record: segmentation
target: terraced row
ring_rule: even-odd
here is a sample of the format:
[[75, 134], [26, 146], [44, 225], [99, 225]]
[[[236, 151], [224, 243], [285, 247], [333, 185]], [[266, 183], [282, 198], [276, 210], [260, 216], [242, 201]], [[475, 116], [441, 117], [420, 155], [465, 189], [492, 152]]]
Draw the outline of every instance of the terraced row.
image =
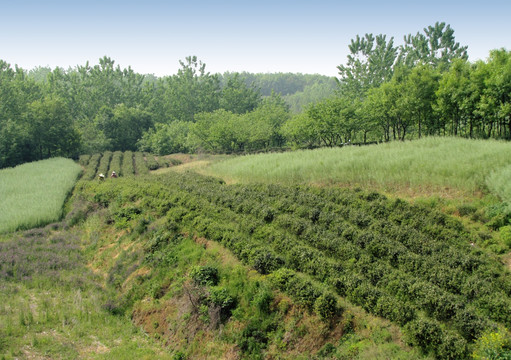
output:
[[[141, 181], [125, 179], [114, 184], [81, 183], [82, 191], [89, 196], [89, 200], [104, 205], [118, 201], [119, 209], [118, 217], [124, 221], [139, 221], [144, 217], [164, 217], [180, 230], [220, 242], [245, 262], [264, 274], [270, 274], [284, 291], [288, 290], [288, 280], [296, 272], [303, 273], [372, 313], [387, 318], [403, 327], [409, 343], [440, 358], [467, 358], [472, 343], [486, 330], [511, 325], [511, 275], [499, 262], [477, 247], [478, 236], [468, 231], [456, 220], [425, 207], [412, 205], [400, 200], [390, 200], [379, 194], [348, 190], [269, 185], [225, 185], [221, 181], [192, 174], [169, 174], [164, 176], [148, 177]], [[310, 307], [321, 294], [304, 288], [293, 290], [293, 297]]]

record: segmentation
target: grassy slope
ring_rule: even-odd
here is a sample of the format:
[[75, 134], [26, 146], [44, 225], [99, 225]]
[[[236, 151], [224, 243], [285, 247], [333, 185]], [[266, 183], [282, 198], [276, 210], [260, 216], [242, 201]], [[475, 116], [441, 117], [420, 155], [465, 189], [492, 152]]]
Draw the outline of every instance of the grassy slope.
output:
[[43, 225], [58, 220], [62, 215], [62, 208], [65, 200], [74, 185], [81, 170], [80, 166], [71, 160], [60, 158], [55, 158], [37, 162], [24, 164], [14, 168], [0, 170], [0, 232], [13, 231], [22, 228], [29, 228]]
[[[90, 213], [80, 227], [85, 231], [82, 240], [89, 265], [96, 274], [101, 274], [108, 285], [117, 288], [119, 296], [112, 298], [112, 308], [123, 311], [149, 334], [160, 341], [174, 355], [184, 354], [189, 359], [246, 358], [268, 358], [295, 359], [309, 359], [318, 353], [330, 351], [333, 343], [337, 352], [345, 358], [371, 359], [380, 358], [406, 359], [423, 357], [419, 352], [404, 345], [398, 327], [385, 320], [372, 316], [341, 298], [339, 302], [344, 311], [342, 316], [327, 324], [271, 286], [266, 276], [261, 275], [235, 258], [232, 253], [216, 242], [192, 236], [193, 229], [185, 229], [184, 233], [174, 233], [175, 224], [166, 217], [157, 214], [161, 209], [149, 206], [154, 200], [149, 195], [140, 202], [138, 184], [152, 182], [147, 178], [142, 183], [126, 183], [124, 178], [115, 185], [112, 181], [101, 184], [79, 184], [75, 201], [80, 206], [80, 197], [89, 198], [93, 194], [108, 204], [107, 208]], [[216, 326], [211, 319], [211, 309], [195, 308], [191, 300], [197, 293], [207, 294], [210, 288], [196, 288], [189, 275], [196, 266], [211, 266], [219, 269], [220, 281], [215, 288], [224, 289], [236, 299], [237, 305], [229, 319]], [[116, 188], [121, 195], [114, 202], [103, 196]], [[145, 210], [136, 215], [126, 211], [134, 207]], [[262, 299], [267, 299], [268, 310], [261, 310]], [[256, 329], [254, 335], [246, 335], [250, 325]], [[158, 181], [149, 187], [153, 190]], [[165, 196], [162, 201], [170, 201]]]
[[[126, 233], [114, 234], [98, 243], [91, 253], [101, 250], [102, 255], [97, 257], [98, 268], [106, 269], [119, 276], [119, 284], [125, 284], [131, 277], [134, 293], [127, 293], [129, 299], [142, 300], [138, 305], [149, 306], [142, 309], [148, 314], [154, 314], [152, 305], [158, 306], [163, 298], [171, 308], [183, 285], [189, 282], [189, 267], [178, 265], [186, 259], [193, 259], [195, 255], [191, 256], [180, 247], [173, 246], [174, 241], [164, 240], [162, 244], [170, 246], [157, 256], [151, 254], [154, 242], [161, 243], [161, 229], [172, 229], [178, 226], [184, 233], [197, 234], [217, 240], [231, 249], [246, 262], [256, 267], [259, 260], [259, 250], [265, 248], [269, 253], [268, 262], [275, 258], [272, 252], [282, 257], [287, 265], [310, 274], [317, 274], [318, 281], [324, 276], [335, 278], [341, 272], [353, 270], [354, 276], [361, 276], [361, 281], [366, 282], [364, 273], [368, 272], [364, 261], [376, 261], [375, 266], [368, 267], [377, 271], [369, 277], [389, 296], [393, 297], [396, 291], [388, 280], [400, 276], [407, 281], [406, 287], [413, 285], [415, 289], [419, 285], [425, 289], [436, 289], [437, 285], [442, 284], [444, 291], [434, 290], [424, 304], [422, 295], [414, 300], [408, 289], [403, 288], [404, 295], [396, 295], [396, 300], [402, 299], [428, 311], [428, 317], [433, 316], [442, 322], [463, 313], [454, 315], [448, 311], [437, 313], [427, 306], [431, 300], [434, 307], [446, 300], [449, 305], [444, 309], [462, 309], [466, 306], [468, 311], [477, 312], [466, 300], [465, 288], [469, 289], [482, 274], [472, 274], [470, 270], [460, 268], [456, 263], [465, 256], [475, 261], [474, 255], [480, 259], [474, 263], [484, 263], [498, 272], [504, 272], [500, 264], [479, 249], [470, 247], [469, 241], [479, 242], [478, 234], [458, 233], [461, 228], [454, 220], [445, 218], [424, 208], [408, 208], [403, 201], [387, 201], [372, 194], [360, 194], [359, 202], [351, 198], [345, 201], [353, 206], [339, 207], [340, 217], [336, 216], [336, 201], [346, 202], [341, 198], [351, 192], [324, 191], [303, 188], [270, 186], [265, 192], [262, 186], [225, 186], [214, 180], [197, 178], [190, 174], [183, 176], [169, 176], [147, 177], [142, 182], [123, 178], [116, 182], [94, 183], [84, 183], [78, 187], [84, 197], [90, 200], [108, 205], [108, 212], [98, 217], [103, 227], [113, 222], [118, 229], [126, 229]], [[353, 226], [360, 227], [353, 236], [363, 242], [372, 239], [382, 239], [365, 248], [362, 244], [359, 251], [373, 253], [379, 243], [393, 249], [400, 249], [405, 252], [397, 256], [403, 261], [393, 270], [389, 268], [385, 251], [379, 252], [380, 256], [374, 257], [368, 253], [360, 257], [361, 261], [347, 259], [343, 251], [353, 251], [348, 243], [352, 233], [348, 231]], [[320, 256], [318, 252], [311, 249], [304, 257], [302, 253], [307, 250], [307, 243], [315, 244], [314, 234], [328, 234], [332, 231], [337, 231], [340, 236], [327, 238], [339, 245], [333, 248], [344, 249], [338, 253], [333, 250]], [[350, 287], [347, 298], [377, 314], [381, 309], [363, 301], [354, 295], [372, 288], [370, 284], [360, 285], [348, 281], [346, 286]], [[168, 336], [187, 337], [187, 333], [180, 335], [182, 328], [178, 324], [188, 324], [187, 319], [195, 319], [196, 313], [188, 311], [169, 322], [175, 332], [166, 333], [166, 324], [160, 335], [166, 340]], [[385, 216], [381, 211], [395, 209], [397, 213], [389, 215], [388, 226], [382, 227], [376, 224], [370, 225], [366, 222], [363, 212], [373, 208], [381, 222], [385, 224]], [[157, 264], [163, 264], [168, 273], [160, 277], [154, 270], [146, 269], [140, 273], [134, 270], [144, 264], [139, 259], [158, 258]], [[321, 208], [316, 231], [308, 228], [312, 225], [307, 206]], [[450, 294], [445, 281], [454, 272], [461, 277], [453, 282], [456, 287], [463, 286], [463, 290], [453, 290], [456, 294]], [[410, 271], [420, 278], [420, 282], [408, 278], [412, 274], [405, 271], [398, 274], [400, 268], [407, 269], [408, 259], [404, 253], [410, 252], [409, 257], [416, 260], [411, 262], [416, 268]], [[229, 287], [236, 298], [254, 298], [239, 290], [240, 286]], [[442, 325], [448, 337], [459, 323], [446, 321]], [[191, 355], [198, 355], [194, 351], [201, 348], [194, 336], [194, 344], [183, 349]], [[252, 321], [249, 316], [239, 323], [237, 332], [241, 334]], [[163, 320], [170, 321], [164, 316], [145, 325], [159, 330]], [[335, 342], [338, 352], [344, 352], [345, 341], [349, 338], [343, 337]], [[379, 285], [379, 270], [394, 274]], [[312, 193], [321, 196], [331, 194], [332, 198], [326, 207], [323, 202]], [[380, 228], [387, 229], [386, 233], [368, 237], [368, 232], [376, 231]], [[329, 246], [329, 242], [318, 239], [318, 251]], [[264, 214], [273, 214], [270, 225], [261, 220]], [[367, 203], [365, 210], [356, 206], [379, 199], [386, 204]], [[369, 338], [382, 329], [378, 326], [373, 326]], [[496, 311], [491, 317], [507, 316], [505, 312]], [[249, 314], [254, 311], [249, 308], [241, 309], [240, 314]], [[450, 255], [436, 257], [437, 251], [445, 251]], [[437, 230], [444, 234], [432, 237], [426, 234], [432, 231], [437, 235]], [[256, 323], [264, 327], [264, 319], [256, 319]], [[320, 270], [324, 268], [333, 270], [325, 275]], [[483, 304], [492, 297], [483, 299], [480, 294], [473, 296], [480, 297]], [[411, 227], [417, 227], [408, 238], [407, 234]], [[441, 293], [443, 294], [439, 303], [434, 299]], [[492, 311], [483, 310], [480, 315], [485, 316]], [[382, 343], [377, 343], [374, 349], [381, 350]], [[358, 247], [360, 241], [354, 240], [351, 245]], [[466, 327], [475, 329], [479, 326], [475, 323]], [[224, 274], [232, 274], [237, 272], [228, 269]], [[225, 280], [228, 285], [232, 280], [230, 275]], [[290, 250], [286, 247], [288, 243], [295, 250]], [[403, 249], [404, 244], [411, 247], [407, 250]], [[422, 236], [416, 232], [426, 230]], [[238, 342], [239, 337], [228, 341]], [[292, 246], [293, 241], [297, 241], [297, 246]], [[428, 246], [432, 250], [431, 255], [427, 250]], [[335, 269], [329, 261], [335, 262]], [[456, 306], [458, 302], [462, 303], [462, 307]], [[302, 233], [306, 235], [294, 239]], [[332, 284], [326, 279], [324, 284]], [[162, 289], [163, 297], [158, 295]], [[276, 345], [280, 339], [275, 337]], [[436, 263], [441, 263], [437, 270]], [[443, 224], [444, 220], [451, 225]], [[389, 233], [391, 226], [394, 232]], [[502, 300], [508, 301], [505, 295]], [[421, 310], [418, 315], [424, 316]], [[480, 333], [477, 329], [475, 337]], [[425, 254], [422, 258], [418, 253]], [[396, 226], [403, 221], [402, 226]], [[345, 289], [340, 287], [340, 293]], [[393, 306], [396, 310], [400, 306]], [[306, 227], [301, 229], [300, 224]], [[467, 333], [467, 337], [473, 336]]]
[[103, 278], [94, 273], [88, 268], [81, 247], [81, 241], [84, 235], [78, 228], [65, 230], [62, 223], [51, 225], [43, 229], [36, 229], [21, 233], [0, 237], [0, 359], [171, 359], [170, 355], [150, 338], [148, 338], [131, 323], [130, 319], [110, 314], [105, 308], [110, 292], [103, 288]]
[[[140, 266], [132, 274], [127, 270], [145, 254], [144, 247], [150, 239], [138, 230], [139, 222], [116, 224], [115, 214], [123, 209], [115, 207], [86, 216], [79, 203], [70, 217], [72, 223], [80, 219], [86, 221], [71, 230], [53, 229], [58, 243], [59, 236], [76, 236], [83, 248], [80, 253], [83, 258], [73, 269], [63, 269], [56, 278], [54, 273], [44, 274], [40, 277], [24, 279], [16, 283], [0, 277], [0, 354], [7, 357], [96, 358], [162, 358], [184, 354], [194, 358], [236, 358], [239, 354], [240, 335], [253, 321], [262, 327], [277, 323], [277, 329], [269, 329], [265, 355], [283, 358], [310, 358], [312, 354], [328, 354], [329, 344], [334, 344], [336, 355], [345, 358], [419, 358], [418, 352], [403, 347], [397, 327], [368, 314], [344, 300], [340, 300], [345, 312], [334, 326], [318, 326], [318, 319], [297, 306], [283, 294], [272, 289], [271, 314], [262, 314], [253, 301], [269, 287], [264, 277], [242, 265], [225, 249], [215, 242], [188, 237], [167, 251], [178, 262], [164, 268]], [[399, 190], [403, 187], [415, 187], [416, 191], [445, 190], [444, 182], [466, 194], [484, 189], [485, 176], [480, 173], [504, 167], [508, 160], [496, 155], [503, 153], [509, 156], [509, 146], [495, 142], [484, 143], [463, 141], [454, 148], [438, 139], [427, 139], [411, 152], [409, 143], [387, 144], [382, 148], [386, 151], [370, 154], [369, 148], [322, 149], [333, 156], [311, 159], [303, 155], [315, 152], [299, 152], [298, 163], [308, 164], [312, 178], [289, 174], [289, 168], [296, 172], [298, 167], [274, 163], [276, 168], [287, 169], [279, 175], [276, 170], [272, 181], [284, 182], [345, 183]], [[221, 275], [221, 286], [226, 288], [240, 300], [239, 307], [229, 322], [217, 329], [210, 328], [206, 318], [193, 311], [183, 285], [190, 286], [189, 273], [196, 265], [212, 265], [218, 267]], [[157, 344], [143, 336], [122, 316], [112, 315], [112, 306], [117, 301], [115, 291], [123, 297], [137, 291], [144, 293], [143, 298], [131, 307], [134, 322], [161, 342]], [[386, 178], [389, 174], [370, 177], [359, 176], [356, 181], [335, 177], [346, 173], [336, 168], [339, 154], [349, 160], [354, 173], [360, 159], [363, 169], [374, 171], [390, 168], [400, 175], [393, 178], [394, 184]], [[272, 163], [266, 158], [251, 164], [254, 175], [237, 181], [265, 181], [267, 171], [254, 171], [258, 168]], [[407, 167], [398, 163], [412, 164], [410, 168], [435, 175], [428, 177], [421, 175], [406, 182]], [[144, 213], [151, 222], [148, 228], [153, 235], [166, 226]], [[238, 160], [234, 159], [212, 167], [218, 173]], [[122, 196], [127, 198], [129, 208], [130, 193], [123, 191]], [[377, 161], [378, 165], [371, 165], [367, 157]], [[415, 164], [416, 159], [422, 159], [423, 167]], [[408, 162], [398, 160], [407, 153]], [[464, 152], [470, 160], [460, 161]], [[450, 148], [451, 156], [443, 156]], [[3, 241], [19, 240], [4, 237]], [[48, 316], [49, 306], [54, 315]], [[420, 185], [420, 178], [428, 185]], [[460, 182], [460, 176], [469, 178]], [[355, 332], [347, 331], [351, 326]]]
[[503, 142], [484, 140], [469, 140], [458, 138], [424, 138], [418, 141], [398, 142], [361, 147], [328, 148], [273, 154], [263, 154], [240, 157], [213, 164], [204, 171], [233, 182], [258, 182], [291, 184], [295, 183], [342, 184], [374, 188], [389, 191], [401, 191], [409, 189], [417, 193], [444, 193], [452, 191], [473, 194], [486, 189], [485, 181], [489, 174], [511, 164], [511, 144]]
[[[155, 247], [155, 240], [169, 231], [169, 224], [163, 219], [157, 219], [152, 208], [145, 208], [144, 213], [126, 222], [118, 214], [133, 206], [131, 193], [124, 188], [118, 201], [105, 208], [82, 201], [78, 185], [71, 211], [62, 223], [15, 234], [0, 236], [0, 326], [0, 359], [31, 358], [76, 359], [181, 359], [238, 359], [241, 353], [240, 347], [245, 347], [243, 358], [260, 358], [262, 350], [267, 357], [286, 359], [309, 359], [315, 354], [330, 354], [333, 348], [345, 358], [374, 359], [399, 359], [422, 358], [418, 351], [403, 345], [399, 329], [387, 321], [370, 315], [340, 298], [340, 304], [344, 310], [343, 316], [330, 323], [323, 322], [277, 290], [273, 290], [265, 276], [242, 264], [227, 250], [216, 242], [180, 234], [172, 235], [174, 240], [162, 248]], [[209, 289], [194, 287], [189, 275], [194, 268], [205, 265], [218, 268], [220, 276], [219, 288], [224, 288], [237, 299], [237, 306], [230, 319], [215, 327], [210, 314], [194, 307], [189, 297], [208, 293]], [[114, 182], [104, 182], [98, 189], [108, 186], [115, 190]], [[153, 221], [141, 228], [142, 218]], [[246, 334], [249, 325], [254, 333]], [[135, 206], [146, 206], [137, 201]]]

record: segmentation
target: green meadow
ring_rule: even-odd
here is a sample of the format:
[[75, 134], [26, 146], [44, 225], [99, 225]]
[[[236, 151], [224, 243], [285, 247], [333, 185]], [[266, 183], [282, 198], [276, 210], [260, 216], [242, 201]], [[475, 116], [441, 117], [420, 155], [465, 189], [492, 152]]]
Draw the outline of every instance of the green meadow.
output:
[[[491, 140], [472, 140], [457, 138], [444, 138], [430, 137], [419, 140], [404, 142], [396, 142], [358, 147], [326, 148], [279, 153], [251, 155], [233, 158], [223, 162], [215, 163], [205, 170], [209, 174], [222, 177], [229, 182], [255, 182], [288, 184], [303, 183], [328, 185], [333, 184], [366, 187], [387, 191], [411, 190], [417, 192], [432, 192], [459, 191], [469, 194], [488, 191], [487, 180], [491, 184], [489, 188], [503, 198], [509, 199], [505, 193], [511, 190], [507, 184], [505, 174], [499, 175], [511, 162], [511, 143]], [[511, 172], [509, 166], [506, 171]]]
[[81, 167], [71, 160], [62, 158], [55, 158], [26, 164], [11, 168], [0, 170], [0, 233], [41, 226], [59, 219], [62, 215], [63, 204], [73, 187], [81, 171]]

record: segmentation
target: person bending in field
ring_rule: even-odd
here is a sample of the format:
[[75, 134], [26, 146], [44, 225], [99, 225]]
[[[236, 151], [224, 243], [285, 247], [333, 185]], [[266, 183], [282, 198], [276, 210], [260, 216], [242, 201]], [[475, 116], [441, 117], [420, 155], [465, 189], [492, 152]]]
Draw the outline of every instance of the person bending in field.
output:
[[100, 181], [104, 180], [105, 179], [105, 175], [102, 173], [100, 173], [99, 176], [98, 175]]
[[118, 177], [115, 171], [112, 171], [111, 178], [117, 178]]

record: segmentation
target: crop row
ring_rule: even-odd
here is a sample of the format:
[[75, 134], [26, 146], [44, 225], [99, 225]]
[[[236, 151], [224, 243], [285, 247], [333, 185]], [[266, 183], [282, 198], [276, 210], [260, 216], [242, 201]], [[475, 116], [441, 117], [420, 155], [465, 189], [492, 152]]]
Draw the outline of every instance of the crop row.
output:
[[[439, 358], [459, 358], [467, 355], [467, 346], [485, 330], [499, 323], [509, 326], [511, 322], [510, 306], [511, 280], [508, 272], [497, 262], [469, 242], [478, 240], [457, 222], [446, 216], [421, 206], [410, 205], [400, 200], [390, 200], [379, 194], [344, 190], [319, 189], [270, 185], [228, 186], [215, 179], [191, 175], [171, 174], [141, 182], [134, 181], [116, 184], [117, 189], [100, 187], [94, 190], [94, 201], [106, 205], [113, 201], [133, 202], [140, 198], [143, 209], [129, 213], [141, 214], [151, 210], [155, 217], [164, 216], [184, 230], [220, 242], [246, 263], [263, 273], [273, 273], [286, 268], [303, 273], [322, 282], [341, 295], [372, 313], [389, 319], [403, 326], [411, 344], [419, 346], [426, 352], [432, 350]], [[422, 339], [429, 338], [434, 347]]]
[[114, 171], [120, 176], [124, 176], [143, 175], [149, 173], [150, 170], [155, 170], [161, 167], [175, 166], [174, 162], [163, 157], [156, 159], [154, 155], [146, 153], [126, 151], [125, 152], [117, 151], [113, 152], [107, 151], [101, 154], [87, 155], [81, 155], [79, 159], [79, 164], [86, 168], [82, 179], [89, 180], [96, 178], [103, 173], [107, 178]]

